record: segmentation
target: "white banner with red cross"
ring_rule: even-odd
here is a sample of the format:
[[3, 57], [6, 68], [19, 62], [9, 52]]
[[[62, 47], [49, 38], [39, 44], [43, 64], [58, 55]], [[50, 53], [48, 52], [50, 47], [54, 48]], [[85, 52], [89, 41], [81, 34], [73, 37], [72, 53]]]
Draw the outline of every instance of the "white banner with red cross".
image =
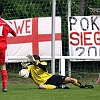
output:
[[[7, 55], [10, 56], [26, 56], [28, 54], [39, 54], [41, 56], [51, 56], [51, 48], [52, 32], [52, 17], [41, 17], [37, 18], [32, 18], [24, 19], [10, 20], [10, 21], [13, 25], [15, 28], [17, 33], [17, 37], [13, 37], [13, 36], [9, 34], [8, 36], [7, 47]], [[62, 46], [61, 29], [61, 19], [60, 17], [56, 17], [55, 20], [55, 55], [57, 56], [61, 56], [62, 54]]]
[[68, 18], [68, 22], [69, 38], [69, 48], [70, 56], [100, 56], [100, 17], [98, 16], [73, 16]]

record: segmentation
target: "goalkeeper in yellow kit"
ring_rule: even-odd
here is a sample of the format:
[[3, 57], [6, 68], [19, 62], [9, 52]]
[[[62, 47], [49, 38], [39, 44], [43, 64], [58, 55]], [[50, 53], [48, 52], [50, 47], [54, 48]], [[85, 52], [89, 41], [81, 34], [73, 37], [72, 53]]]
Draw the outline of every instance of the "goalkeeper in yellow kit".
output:
[[64, 76], [60, 75], [54, 75], [50, 73], [48, 73], [47, 69], [46, 71], [47, 63], [48, 62], [40, 61], [40, 57], [37, 55], [32, 55], [34, 56], [28, 55], [27, 57], [29, 58], [31, 63], [28, 63], [22, 62], [22, 66], [29, 72], [29, 77], [38, 85], [40, 89], [55, 89], [60, 88], [65, 89], [69, 89], [69, 87], [64, 84], [70, 83], [74, 84], [74, 85], [79, 87], [82, 88], [93, 88], [93, 86], [91, 85], [82, 85], [77, 79]]

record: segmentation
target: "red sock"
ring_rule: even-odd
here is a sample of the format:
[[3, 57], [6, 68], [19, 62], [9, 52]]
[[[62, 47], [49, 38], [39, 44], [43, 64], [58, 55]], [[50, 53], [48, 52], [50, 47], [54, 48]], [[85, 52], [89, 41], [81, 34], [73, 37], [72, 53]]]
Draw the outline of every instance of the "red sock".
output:
[[2, 86], [3, 88], [7, 88], [8, 79], [8, 75], [7, 70], [2, 70], [1, 73], [2, 82]]

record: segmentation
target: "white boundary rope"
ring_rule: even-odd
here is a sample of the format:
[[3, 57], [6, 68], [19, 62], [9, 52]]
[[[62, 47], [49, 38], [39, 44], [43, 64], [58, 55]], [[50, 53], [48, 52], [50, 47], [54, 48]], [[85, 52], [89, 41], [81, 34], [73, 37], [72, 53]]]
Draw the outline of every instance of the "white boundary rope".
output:
[[[81, 59], [80, 60], [86, 59], [84, 60], [100, 60], [100, 56], [55, 56], [55, 59], [76, 59], [74, 60], [79, 59], [77, 60]], [[29, 59], [25, 56], [8, 56], [8, 60], [27, 60]], [[41, 59], [47, 59], [47, 60], [52, 58], [50, 57], [52, 56], [40, 56]]]

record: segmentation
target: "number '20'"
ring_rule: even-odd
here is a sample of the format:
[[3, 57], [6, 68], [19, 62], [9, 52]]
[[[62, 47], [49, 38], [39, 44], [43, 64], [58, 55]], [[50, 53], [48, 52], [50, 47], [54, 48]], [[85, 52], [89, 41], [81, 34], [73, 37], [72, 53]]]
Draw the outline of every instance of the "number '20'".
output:
[[[90, 56], [90, 52], [93, 48], [95, 51], [95, 56], [97, 56], [97, 48], [94, 46], [92, 46], [88, 48], [88, 56]], [[78, 47], [74, 50], [77, 51], [81, 49], [82, 51], [77, 55], [79, 56], [83, 56], [81, 55], [85, 52], [85, 48], [83, 47]]]

